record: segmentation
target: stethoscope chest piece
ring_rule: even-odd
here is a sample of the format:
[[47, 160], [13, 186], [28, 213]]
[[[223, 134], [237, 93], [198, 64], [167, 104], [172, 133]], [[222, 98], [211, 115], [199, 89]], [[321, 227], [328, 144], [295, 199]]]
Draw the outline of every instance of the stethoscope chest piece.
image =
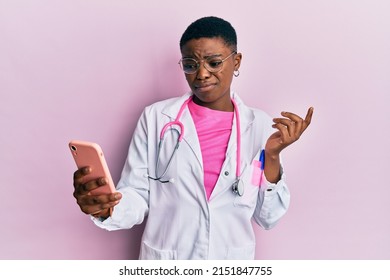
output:
[[240, 179], [238, 179], [233, 183], [232, 188], [233, 192], [239, 196], [243, 196], [244, 192], [244, 184], [242, 180]]

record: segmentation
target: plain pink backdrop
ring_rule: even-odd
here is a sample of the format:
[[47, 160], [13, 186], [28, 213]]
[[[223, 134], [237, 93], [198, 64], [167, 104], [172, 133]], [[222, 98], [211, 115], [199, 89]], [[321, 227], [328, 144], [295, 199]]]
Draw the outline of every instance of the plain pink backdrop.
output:
[[223, 17], [232, 23], [238, 34], [239, 51], [243, 53], [241, 75], [234, 80], [233, 88], [238, 91], [246, 103], [264, 110], [275, 117], [284, 109], [304, 115], [309, 106], [316, 107], [312, 124], [297, 143], [285, 150], [283, 156], [292, 199], [289, 212], [273, 230], [265, 231], [256, 226], [258, 259], [390, 259], [390, 185], [388, 177], [390, 157], [390, 141], [388, 108], [390, 104], [390, 2], [386, 0], [242, 1], [232, 4], [227, 1], [128, 1], [78, 0], [56, 1], [0, 0], [0, 193], [0, 259], [137, 259], [143, 225], [125, 231], [107, 232], [96, 227], [81, 213], [72, 196], [72, 175], [76, 167], [66, 146], [68, 141], [75, 138], [98, 142], [104, 149], [114, 180], [118, 180], [136, 122], [144, 106], [158, 100], [180, 95], [189, 89], [177, 64], [180, 57], [178, 43], [183, 30], [197, 18], [210, 15]]

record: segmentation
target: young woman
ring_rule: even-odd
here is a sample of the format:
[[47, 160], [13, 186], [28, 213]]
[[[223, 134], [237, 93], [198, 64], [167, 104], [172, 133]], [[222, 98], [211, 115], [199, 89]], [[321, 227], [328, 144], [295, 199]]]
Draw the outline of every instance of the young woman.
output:
[[265, 229], [271, 229], [288, 209], [290, 197], [280, 162], [280, 152], [298, 139], [310, 123], [314, 110], [310, 108], [304, 120], [295, 114], [283, 112], [282, 117], [273, 119], [260, 110], [247, 107], [231, 88], [233, 76], [238, 76], [242, 55], [237, 52], [237, 40], [234, 28], [225, 20], [214, 17], [206, 17], [193, 22], [183, 34], [180, 43], [182, 58], [179, 63], [183, 70], [191, 91], [183, 96], [158, 102], [146, 108], [139, 120], [130, 145], [127, 159], [115, 195], [90, 196], [89, 191], [105, 184], [105, 178], [84, 183], [83, 177], [91, 171], [89, 167], [82, 168], [74, 173], [75, 197], [83, 212], [91, 215], [98, 226], [109, 230], [126, 229], [143, 222], [144, 218], [148, 217], [142, 240], [140, 259], [253, 259], [255, 254], [255, 237], [251, 222], [252, 218]]

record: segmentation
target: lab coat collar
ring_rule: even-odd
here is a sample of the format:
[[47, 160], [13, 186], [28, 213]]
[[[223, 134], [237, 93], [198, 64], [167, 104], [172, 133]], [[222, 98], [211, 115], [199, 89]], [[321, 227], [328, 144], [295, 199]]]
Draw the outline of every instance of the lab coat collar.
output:
[[250, 127], [254, 120], [254, 113], [246, 106], [236, 92], [232, 92], [231, 97], [235, 100], [239, 110], [241, 125], [241, 135]]
[[172, 102], [168, 102], [164, 108], [162, 109], [161, 113], [169, 117], [173, 120], [176, 118], [181, 106], [182, 106], [185, 101], [192, 95], [190, 92], [189, 92], [178, 98], [174, 98], [170, 100], [172, 100]]

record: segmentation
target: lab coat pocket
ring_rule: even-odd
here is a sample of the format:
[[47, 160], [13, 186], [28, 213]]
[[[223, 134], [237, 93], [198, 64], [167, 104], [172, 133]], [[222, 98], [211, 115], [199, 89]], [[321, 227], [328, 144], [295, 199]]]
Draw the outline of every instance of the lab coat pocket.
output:
[[177, 252], [174, 250], [164, 250], [156, 249], [150, 246], [146, 243], [142, 242], [141, 246], [140, 259], [143, 260], [173, 260], [177, 259]]
[[259, 161], [254, 159], [252, 163], [252, 167], [251, 184], [255, 186], [259, 187], [261, 183], [262, 173], [263, 173], [261, 169], [261, 164], [263, 164]]
[[259, 186], [261, 175], [261, 171], [257, 164], [255, 159], [250, 166], [246, 166], [242, 174], [241, 179], [244, 187], [244, 191], [242, 196], [237, 195], [234, 201], [234, 206], [244, 207], [248, 207], [250, 208], [255, 206], [257, 201]]

